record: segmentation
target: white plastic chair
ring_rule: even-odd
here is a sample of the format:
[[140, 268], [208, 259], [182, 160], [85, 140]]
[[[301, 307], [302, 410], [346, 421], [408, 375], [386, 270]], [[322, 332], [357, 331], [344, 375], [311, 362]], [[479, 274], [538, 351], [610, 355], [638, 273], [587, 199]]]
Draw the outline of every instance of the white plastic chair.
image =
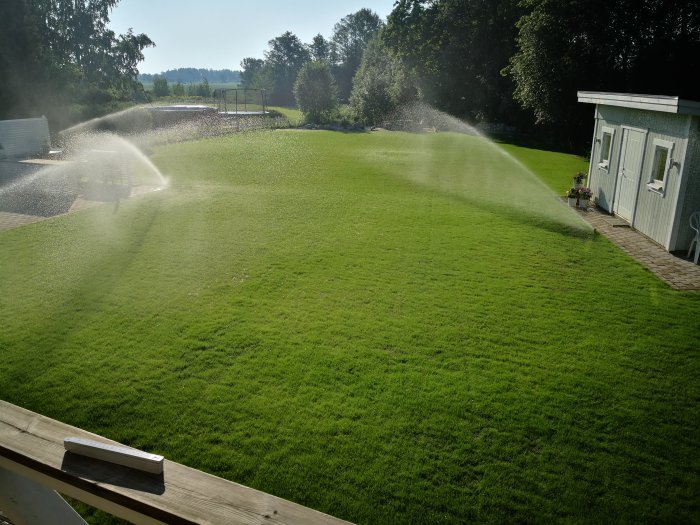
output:
[[691, 214], [690, 219], [690, 227], [695, 233], [693, 240], [691, 242], [687, 257], [689, 259], [695, 245], [695, 250], [694, 263], [697, 264], [700, 256], [700, 211], [696, 211]]

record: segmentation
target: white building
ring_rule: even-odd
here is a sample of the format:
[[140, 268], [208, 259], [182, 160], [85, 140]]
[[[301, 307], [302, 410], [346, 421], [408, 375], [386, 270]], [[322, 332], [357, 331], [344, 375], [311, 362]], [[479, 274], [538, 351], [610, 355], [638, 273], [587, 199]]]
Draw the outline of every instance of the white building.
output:
[[688, 223], [691, 213], [700, 209], [700, 102], [686, 101], [676, 97], [579, 91], [578, 102], [595, 104], [595, 122], [588, 180], [598, 206], [624, 219], [634, 228], [652, 239], [670, 251], [687, 250], [692, 239], [691, 230]]
[[36, 118], [8, 120], [0, 121], [0, 154], [9, 157], [29, 157], [38, 155], [42, 153], [48, 153], [50, 142], [49, 128], [47, 118], [43, 117]]

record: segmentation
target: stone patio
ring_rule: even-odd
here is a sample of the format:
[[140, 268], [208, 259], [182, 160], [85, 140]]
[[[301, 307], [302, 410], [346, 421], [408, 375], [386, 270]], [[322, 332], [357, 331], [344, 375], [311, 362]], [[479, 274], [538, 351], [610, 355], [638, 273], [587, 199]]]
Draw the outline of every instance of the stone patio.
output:
[[[54, 216], [41, 216], [17, 213], [0, 210], [0, 232], [6, 230], [12, 229], [52, 218]], [[115, 206], [114, 202], [90, 200], [79, 195], [73, 202], [69, 210], [65, 213], [71, 213], [97, 206], [104, 205], [108, 205]], [[132, 198], [156, 191], [160, 191], [162, 188], [150, 186], [132, 186], [131, 191], [130, 198]], [[53, 215], [58, 216], [63, 214]]]
[[591, 207], [586, 210], [577, 209], [580, 215], [599, 232], [673, 288], [679, 290], [700, 290], [700, 266], [685, 258], [686, 253], [674, 255], [644, 235], [632, 228], [623, 220], [600, 209]]

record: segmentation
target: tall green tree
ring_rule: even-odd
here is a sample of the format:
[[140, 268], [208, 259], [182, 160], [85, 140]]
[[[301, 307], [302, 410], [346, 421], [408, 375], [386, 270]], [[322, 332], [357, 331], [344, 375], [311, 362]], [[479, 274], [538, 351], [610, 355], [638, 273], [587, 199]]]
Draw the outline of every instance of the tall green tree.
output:
[[143, 60], [142, 50], [154, 43], [144, 34], [135, 35], [131, 30], [127, 34], [118, 36], [108, 28], [110, 10], [117, 6], [118, 0], [75, 0], [68, 2], [60, 2], [53, 0], [31, 0], [30, 4], [35, 18], [38, 24], [43, 47], [48, 50], [52, 61], [61, 69], [72, 73], [79, 87], [96, 87], [104, 89], [124, 89], [132, 86], [132, 82], [138, 72], [136, 68], [139, 61]]
[[[268, 88], [269, 98], [273, 104], [284, 105], [293, 105], [295, 101], [293, 93], [293, 88], [298, 72], [305, 63], [310, 60], [309, 52], [297, 36], [288, 31], [268, 42], [268, 49], [265, 53], [265, 65], [260, 73], [265, 73], [265, 79], [268, 85], [262, 86]], [[267, 67], [268, 71], [264, 71]]]
[[175, 96], [182, 97], [185, 95], [185, 89], [183, 84], [179, 81], [173, 86], [172, 90], [172, 94]]
[[153, 95], [156, 97], [164, 97], [170, 95], [170, 89], [167, 81], [165, 77], [161, 75], [156, 75], [153, 79]]
[[197, 85], [196, 90], [196, 95], [202, 97], [211, 97], [211, 89], [209, 84], [208, 79], [205, 78], [201, 83]]
[[313, 122], [319, 122], [325, 113], [332, 111], [337, 105], [337, 92], [334, 80], [328, 63], [324, 61], [314, 61], [304, 64], [298, 74], [294, 87], [294, 94], [297, 105], [304, 114], [307, 120]]
[[264, 65], [264, 60], [249, 57], [243, 59], [240, 64], [242, 68], [241, 77], [241, 83], [242, 87], [247, 88], [260, 87], [255, 85], [258, 80], [258, 76]]
[[119, 0], [75, 0], [68, 2], [52, 0], [2, 0], [0, 7], [0, 79], [9, 79], [4, 82], [4, 94], [0, 99], [0, 115], [22, 115], [52, 111], [58, 104], [92, 104], [128, 96], [136, 86], [137, 65], [143, 58], [142, 50], [154, 44], [146, 35], [129, 32], [118, 36], [107, 27], [111, 10]]
[[309, 55], [311, 60], [316, 62], [321, 61], [330, 62], [332, 57], [332, 44], [319, 33], [313, 37], [312, 41], [308, 46]]
[[515, 98], [535, 115], [538, 121], [568, 134], [573, 142], [587, 139], [579, 135], [580, 129], [590, 134], [589, 126], [583, 123], [590, 119], [589, 109], [576, 102], [576, 90], [589, 90], [676, 95], [698, 100], [700, 96], [700, 85], [688, 81], [689, 73], [700, 54], [700, 4], [691, 0], [633, 0], [572, 2], [568, 0], [525, 0], [529, 11], [518, 23], [517, 50], [505, 71], [516, 83]]
[[517, 105], [512, 102], [513, 81], [500, 75], [515, 50], [516, 23], [523, 11], [516, 0], [398, 0], [388, 18], [383, 37], [387, 45], [407, 64], [416, 75], [423, 100], [452, 114], [474, 120], [510, 120], [517, 112]]
[[49, 91], [46, 85], [51, 74], [50, 61], [47, 57], [47, 51], [41, 45], [37, 24], [27, 0], [3, 0], [0, 4], [0, 118], [8, 118], [24, 116], [32, 116], [37, 101], [42, 99]]
[[352, 80], [360, 65], [363, 53], [368, 43], [376, 34], [383, 25], [381, 18], [375, 12], [365, 8], [344, 17], [334, 26], [331, 40], [333, 47], [334, 74], [338, 87], [340, 99], [345, 101], [349, 98], [352, 87]]
[[353, 87], [350, 99], [350, 103], [356, 113], [365, 123], [374, 125], [383, 120], [400, 106], [416, 99], [417, 95], [415, 81], [402, 62], [384, 44], [382, 39], [378, 36], [370, 41], [364, 52], [361, 64], [353, 80]]

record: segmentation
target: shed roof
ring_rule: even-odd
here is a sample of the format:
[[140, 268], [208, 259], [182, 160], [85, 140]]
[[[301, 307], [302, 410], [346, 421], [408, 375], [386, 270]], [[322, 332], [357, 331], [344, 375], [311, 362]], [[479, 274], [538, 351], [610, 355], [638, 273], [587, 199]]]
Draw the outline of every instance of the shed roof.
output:
[[700, 115], [700, 102], [686, 100], [671, 96], [618, 93], [587, 91], [577, 91], [578, 102], [649, 110], [654, 111], [687, 115]]

